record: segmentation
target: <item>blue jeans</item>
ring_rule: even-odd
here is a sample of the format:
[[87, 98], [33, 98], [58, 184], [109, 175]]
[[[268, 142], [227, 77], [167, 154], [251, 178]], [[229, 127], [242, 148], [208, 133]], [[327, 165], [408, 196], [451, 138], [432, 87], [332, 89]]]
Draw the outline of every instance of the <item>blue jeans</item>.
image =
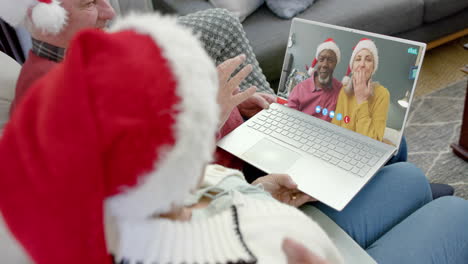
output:
[[463, 264], [468, 263], [468, 230], [466, 226], [468, 222], [468, 201], [460, 198], [451, 196], [452, 197], [443, 197], [431, 202], [415, 212], [403, 221], [394, 227], [365, 250], [380, 264], [390, 263], [435, 264]]
[[406, 162], [407, 160], [408, 155], [406, 138], [403, 136], [398, 153], [388, 161], [387, 165], [399, 162]]
[[[468, 223], [468, 201], [458, 199], [453, 197], [439, 201], [433, 201], [429, 183], [421, 170], [408, 162], [400, 162], [384, 166], [377, 174], [346, 207], [343, 211], [339, 212], [321, 203], [314, 205], [331, 218], [379, 263], [432, 263], [428, 260], [441, 260], [433, 263], [461, 263], [466, 262], [468, 251], [468, 231], [464, 231], [466, 223]], [[458, 231], [465, 234], [456, 235]], [[448, 221], [453, 217], [456, 221]]]

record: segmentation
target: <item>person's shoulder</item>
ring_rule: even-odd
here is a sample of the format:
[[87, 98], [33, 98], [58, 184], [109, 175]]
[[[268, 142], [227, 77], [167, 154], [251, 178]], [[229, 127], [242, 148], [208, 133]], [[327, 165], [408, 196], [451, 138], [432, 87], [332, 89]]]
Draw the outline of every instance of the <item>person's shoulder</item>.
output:
[[313, 85], [313, 79], [314, 78], [310, 77], [305, 80], [299, 83], [295, 86], [291, 92], [291, 94], [294, 93], [294, 94], [301, 93], [301, 94], [307, 91], [312, 89], [311, 85]]
[[375, 82], [373, 83], [374, 87], [374, 93], [376, 96], [383, 97], [389, 97], [390, 95], [390, 94], [387, 88], [386, 88], [378, 82]]
[[310, 77], [306, 79], [298, 84], [299, 87], [301, 87], [301, 89], [305, 89], [309, 87], [314, 85], [314, 78], [312, 77]]

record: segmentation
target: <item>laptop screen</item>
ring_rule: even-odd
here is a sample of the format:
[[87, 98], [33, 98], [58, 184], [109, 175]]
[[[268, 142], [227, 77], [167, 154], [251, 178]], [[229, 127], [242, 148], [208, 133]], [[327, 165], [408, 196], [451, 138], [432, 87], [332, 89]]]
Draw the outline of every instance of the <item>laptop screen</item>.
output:
[[425, 50], [425, 44], [321, 23], [296, 18], [292, 22], [286, 54], [278, 90], [278, 102], [313, 116], [372, 138], [399, 147], [403, 130]]

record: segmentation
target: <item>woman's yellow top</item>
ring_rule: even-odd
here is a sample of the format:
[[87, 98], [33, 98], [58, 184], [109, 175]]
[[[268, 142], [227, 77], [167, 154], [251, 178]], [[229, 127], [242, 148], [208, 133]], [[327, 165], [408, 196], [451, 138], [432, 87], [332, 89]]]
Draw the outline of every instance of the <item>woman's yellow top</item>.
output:
[[[354, 95], [348, 96], [345, 92], [343, 87], [339, 94], [334, 118], [332, 119], [332, 123], [359, 133], [381, 141], [383, 140], [389, 106], [390, 96], [388, 90], [378, 83], [373, 83], [374, 87], [374, 91], [373, 96], [369, 97], [369, 99], [358, 105]], [[342, 118], [339, 122], [336, 118], [337, 113], [342, 113]], [[345, 123], [345, 116], [349, 116], [350, 120], [349, 123]]]

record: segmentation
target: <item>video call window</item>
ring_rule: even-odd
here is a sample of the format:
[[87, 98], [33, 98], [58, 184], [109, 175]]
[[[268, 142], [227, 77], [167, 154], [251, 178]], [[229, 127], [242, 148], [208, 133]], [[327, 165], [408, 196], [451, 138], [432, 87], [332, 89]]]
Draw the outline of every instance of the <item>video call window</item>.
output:
[[397, 145], [409, 103], [411, 93], [420, 65], [423, 51], [422, 47], [376, 36], [371, 36], [319, 25], [293, 22], [291, 29], [285, 61], [277, 95], [283, 99], [287, 106], [332, 123], [389, 144]]

